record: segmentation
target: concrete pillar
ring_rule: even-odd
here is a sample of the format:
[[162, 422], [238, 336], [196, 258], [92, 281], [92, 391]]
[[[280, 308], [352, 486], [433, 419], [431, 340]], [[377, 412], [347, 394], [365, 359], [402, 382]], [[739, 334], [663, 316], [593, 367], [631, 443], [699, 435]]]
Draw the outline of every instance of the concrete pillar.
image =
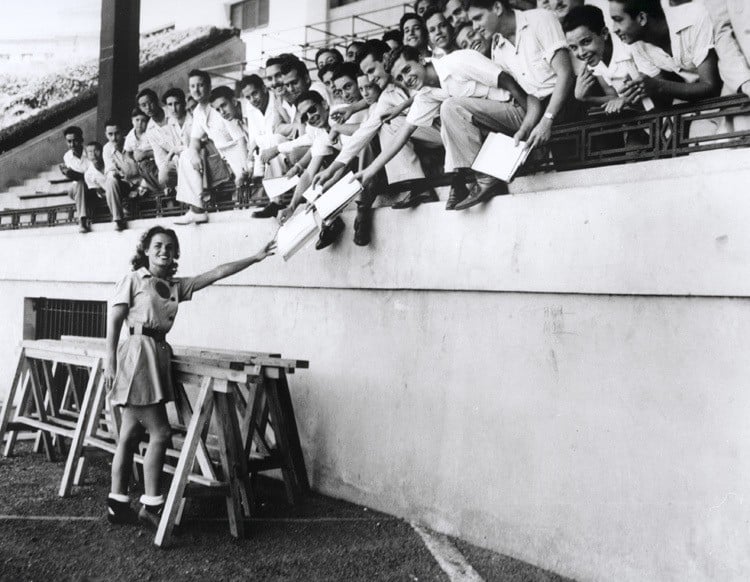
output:
[[97, 127], [97, 138], [103, 141], [106, 119], [115, 118], [125, 125], [129, 123], [130, 113], [138, 87], [139, 57], [140, 0], [102, 0], [98, 92]]

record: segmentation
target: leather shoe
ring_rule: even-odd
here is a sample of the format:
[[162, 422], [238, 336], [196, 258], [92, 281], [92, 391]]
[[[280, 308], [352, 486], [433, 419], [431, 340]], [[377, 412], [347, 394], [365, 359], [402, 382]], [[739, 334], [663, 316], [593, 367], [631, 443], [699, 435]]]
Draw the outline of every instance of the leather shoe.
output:
[[371, 239], [371, 230], [372, 212], [371, 208], [361, 205], [358, 205], [356, 217], [354, 223], [354, 235], [353, 240], [356, 245], [361, 246], [365, 246], [369, 244]]
[[445, 209], [448, 210], [454, 210], [457, 204], [466, 199], [469, 194], [469, 191], [466, 185], [462, 180], [452, 183]]
[[79, 221], [79, 233], [86, 233], [90, 232], [91, 228], [90, 227], [90, 220], [87, 218], [81, 218]]
[[278, 213], [283, 207], [275, 202], [271, 202], [260, 210], [256, 211], [251, 214], [252, 218], [259, 218], [259, 219], [275, 217]]
[[339, 216], [329, 225], [324, 227], [321, 231], [315, 246], [315, 250], [321, 250], [332, 244], [337, 240], [344, 229], [345, 225], [341, 217]]
[[462, 201], [456, 204], [454, 210], [465, 210], [482, 202], [497, 194], [503, 193], [503, 191], [507, 193], [507, 184], [499, 180], [495, 180], [491, 182], [478, 182], [472, 186], [466, 198]]
[[122, 219], [120, 220], [116, 220], [115, 223], [115, 230], [117, 231], [121, 231], [127, 228], [127, 224], [126, 220]]
[[391, 206], [392, 209], [406, 209], [415, 207], [424, 202], [429, 202], [437, 199], [436, 195], [430, 190], [412, 189], [404, 198], [395, 202]]

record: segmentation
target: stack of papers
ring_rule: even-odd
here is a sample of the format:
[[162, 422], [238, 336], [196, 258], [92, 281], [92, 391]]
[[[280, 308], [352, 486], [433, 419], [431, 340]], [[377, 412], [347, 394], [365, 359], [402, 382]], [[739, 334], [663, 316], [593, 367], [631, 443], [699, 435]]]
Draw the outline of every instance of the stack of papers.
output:
[[353, 173], [349, 172], [343, 176], [340, 180], [327, 191], [315, 200], [314, 205], [321, 218], [325, 220], [341, 212], [363, 189], [362, 184], [358, 181], [353, 179]]
[[277, 249], [282, 258], [286, 261], [317, 235], [319, 228], [314, 216], [314, 213], [303, 208], [299, 208], [297, 212], [280, 227], [276, 237], [277, 241]]
[[516, 146], [513, 138], [501, 133], [490, 133], [484, 143], [472, 165], [472, 170], [493, 176], [505, 182], [510, 182], [517, 171], [526, 160], [530, 151], [525, 142], [521, 142]]
[[270, 200], [273, 200], [296, 187], [300, 179], [298, 175], [292, 178], [283, 177], [271, 178], [263, 180], [263, 186], [266, 193]]

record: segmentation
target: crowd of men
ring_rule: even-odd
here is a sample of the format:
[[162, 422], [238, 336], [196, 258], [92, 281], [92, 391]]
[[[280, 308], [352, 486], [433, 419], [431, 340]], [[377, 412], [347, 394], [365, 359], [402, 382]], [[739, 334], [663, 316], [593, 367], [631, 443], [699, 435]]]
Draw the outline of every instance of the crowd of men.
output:
[[[217, 183], [232, 180], [239, 189], [256, 177], [300, 177], [295, 189], [252, 214], [256, 218], [288, 219], [303, 201], [302, 193], [315, 184], [326, 190], [351, 170], [363, 185], [354, 225], [354, 242], [361, 245], [369, 244], [372, 204], [386, 184], [406, 192], [391, 208], [410, 208], [437, 198], [425, 184], [426, 158], [444, 153], [444, 171], [451, 183], [446, 210], [464, 210], [508, 190], [505, 183], [470, 168], [488, 132], [500, 132], [543, 152], [555, 124], [580, 119], [593, 107], [612, 116], [627, 110], [653, 110], [725, 94], [750, 93], [750, 10], [745, 0], [422, 0], [380, 39], [350, 42], [343, 53], [334, 47], [320, 48], [310, 66], [293, 54], [280, 54], [267, 59], [263, 75], [244, 76], [237, 90], [224, 86], [212, 88], [210, 75], [194, 69], [188, 76], [189, 98], [177, 87], [159, 96], [148, 88], [137, 93], [128, 134], [125, 120], [110, 120], [106, 126], [106, 143], [85, 142], [79, 127], [67, 128], [63, 173], [73, 180], [70, 194], [75, 200], [82, 233], [89, 229], [88, 197], [93, 191], [106, 200], [118, 229], [126, 227], [123, 200], [175, 189], [176, 199], [190, 207], [176, 224], [207, 223], [207, 192]], [[316, 248], [321, 249], [334, 242], [345, 228], [340, 216], [322, 229]], [[690, 131], [710, 133], [718, 128], [698, 123]], [[747, 130], [744, 116], [725, 121]]]

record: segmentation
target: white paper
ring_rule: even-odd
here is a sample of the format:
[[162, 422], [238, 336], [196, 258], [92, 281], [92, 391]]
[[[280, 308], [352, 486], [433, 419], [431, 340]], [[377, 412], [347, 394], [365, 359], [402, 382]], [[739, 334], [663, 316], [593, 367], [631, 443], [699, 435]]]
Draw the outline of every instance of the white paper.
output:
[[277, 243], [277, 249], [282, 258], [286, 261], [309, 242], [318, 233], [319, 228], [312, 211], [308, 211], [300, 209], [280, 227], [276, 237]]
[[272, 200], [278, 197], [296, 187], [300, 179], [298, 175], [291, 178], [281, 177], [277, 178], [271, 178], [263, 180], [263, 186], [268, 197]]
[[350, 172], [345, 175], [328, 190], [317, 199], [314, 204], [316, 209], [323, 220], [327, 219], [341, 210], [355, 198], [357, 194], [364, 190], [362, 184], [356, 180], [352, 181], [353, 173]]
[[472, 170], [493, 176], [505, 182], [510, 182], [516, 172], [525, 161], [530, 151], [527, 147], [525, 142], [521, 142], [516, 146], [513, 138], [501, 133], [489, 133], [472, 165]]
[[316, 185], [317, 186], [312, 186], [305, 191], [302, 195], [307, 202], [314, 202], [322, 193], [322, 186]]

